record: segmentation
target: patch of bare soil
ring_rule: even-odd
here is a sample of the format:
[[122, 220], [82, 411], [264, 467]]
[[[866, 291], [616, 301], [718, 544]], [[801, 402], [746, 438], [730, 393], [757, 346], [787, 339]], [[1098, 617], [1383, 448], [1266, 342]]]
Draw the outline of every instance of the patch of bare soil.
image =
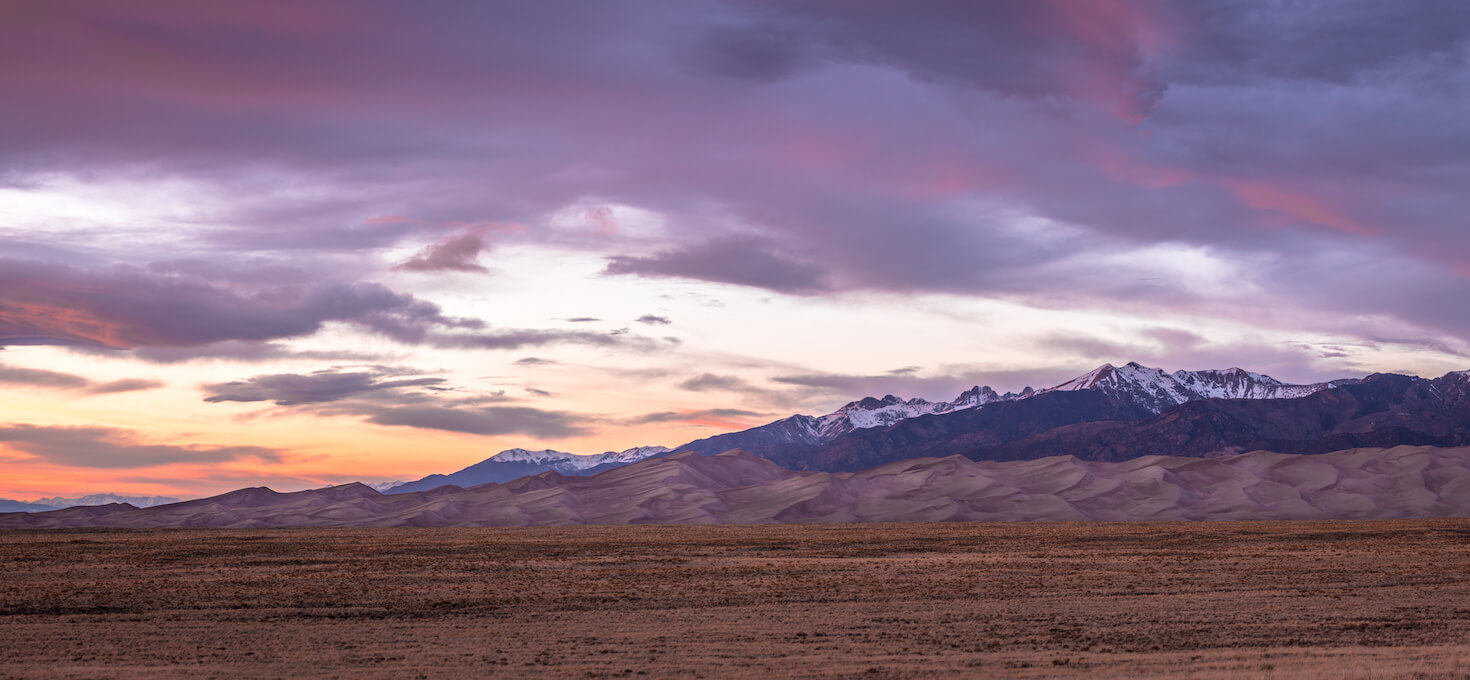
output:
[[700, 677], [929, 678], [933, 677], [1470, 678], [1470, 522], [1463, 520], [1357, 522], [928, 524], [785, 526], [600, 526], [520, 529], [226, 530], [0, 532], [0, 678], [386, 677]]

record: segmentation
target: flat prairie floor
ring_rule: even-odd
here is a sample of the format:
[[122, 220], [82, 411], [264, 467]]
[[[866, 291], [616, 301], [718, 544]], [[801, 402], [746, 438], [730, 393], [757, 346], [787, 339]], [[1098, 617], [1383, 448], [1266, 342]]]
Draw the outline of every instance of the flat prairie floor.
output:
[[1470, 520], [1417, 521], [1097, 524], [931, 524], [784, 526], [622, 526], [516, 529], [320, 530], [0, 531], [0, 678], [382, 677], [929, 678], [943, 677], [1470, 678]]

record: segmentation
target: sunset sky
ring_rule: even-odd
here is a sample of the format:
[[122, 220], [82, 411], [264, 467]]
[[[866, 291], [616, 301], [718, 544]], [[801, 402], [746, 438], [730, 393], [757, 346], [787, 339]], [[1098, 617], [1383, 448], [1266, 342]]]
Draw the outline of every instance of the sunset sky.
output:
[[1431, 376], [1470, 368], [1470, 7], [1464, 0], [1288, 2], [1123, 0], [467, 2], [0, 1], [0, 498], [111, 492], [198, 496], [256, 484], [285, 490], [449, 472], [513, 446], [591, 453], [651, 444], [671, 445], [800, 413], [822, 414], [866, 394], [947, 399], [978, 383], [1004, 391], [1052, 385], [1106, 362], [1137, 361], [1169, 370], [1242, 367], [1297, 382], [1389, 371]]

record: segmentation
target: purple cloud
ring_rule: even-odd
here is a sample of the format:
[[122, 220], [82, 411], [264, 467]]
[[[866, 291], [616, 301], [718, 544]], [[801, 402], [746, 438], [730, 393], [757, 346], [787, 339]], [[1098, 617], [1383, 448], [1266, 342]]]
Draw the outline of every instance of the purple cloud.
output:
[[757, 239], [735, 237], [713, 241], [678, 249], [662, 251], [647, 257], [611, 256], [604, 273], [615, 275], [632, 275], [657, 278], [666, 277], [691, 278], [720, 283], [730, 283], [798, 294], [819, 292], [826, 287], [820, 269], [773, 252], [772, 245]]
[[462, 233], [426, 247], [413, 257], [397, 265], [395, 269], [420, 272], [443, 271], [484, 272], [489, 271], [475, 261], [478, 256], [489, 249], [489, 244], [482, 235], [474, 233]]
[[414, 427], [482, 435], [522, 434], [547, 439], [557, 439], [586, 434], [587, 418], [558, 411], [549, 411], [527, 407], [507, 406], [456, 408], [436, 406], [401, 406], [384, 410], [368, 418], [368, 422], [382, 425]]
[[739, 427], [745, 421], [752, 418], [766, 417], [770, 414], [731, 408], [716, 408], [683, 412], [660, 412], [646, 414], [632, 418], [627, 422], [635, 424], [672, 423], [677, 422], [734, 427]]
[[0, 383], [57, 389], [80, 390], [91, 386], [93, 382], [81, 376], [39, 369], [32, 369], [0, 365]]
[[24, 424], [0, 425], [0, 443], [53, 464], [97, 468], [136, 468], [177, 463], [214, 463], [249, 458], [270, 462], [281, 462], [281, 452], [275, 449], [250, 446], [227, 447], [160, 445], [140, 443], [136, 434], [125, 430], [95, 427], [49, 427]]
[[[390, 3], [280, 4], [260, 13], [185, 4], [63, 4], [30, 11], [27, 22], [0, 25], [0, 61], [28, 65], [0, 75], [9, 103], [0, 133], [0, 176], [16, 182], [86, 166], [91, 176], [185, 176], [222, 192], [209, 227], [188, 234], [194, 246], [294, 258], [433, 241], [413, 267], [472, 271], [483, 248], [460, 236], [471, 223], [517, 224], [506, 239], [602, 254], [609, 274], [711, 281], [804, 295], [857, 291], [954, 293], [1076, 307], [1136, 306], [1162, 315], [1206, 307], [1244, 319], [1261, 300], [1340, 318], [1377, 315], [1470, 340], [1458, 303], [1470, 292], [1470, 232], [1461, 228], [1470, 177], [1470, 83], [1465, 65], [1470, 9], [1456, 0], [1274, 3], [1224, 0], [1169, 4], [1152, 0], [862, 3], [815, 0], [777, 3], [691, 2], [448, 4], [406, 11]], [[631, 238], [613, 220], [577, 233], [548, 227], [546, 215], [589, 200], [650, 210], [669, 226], [656, 240]], [[1193, 249], [1239, 267], [1243, 284], [1224, 292], [1196, 288], [1147, 248], [1158, 243]], [[8, 320], [7, 341], [95, 342], [107, 319], [82, 338]], [[390, 331], [436, 343], [439, 322], [404, 319]], [[310, 332], [322, 314], [305, 314], [281, 332]], [[1373, 276], [1351, 273], [1363, 255]], [[371, 327], [345, 309], [339, 321]], [[515, 346], [515, 334], [482, 343]]]
[[219, 285], [193, 278], [154, 274], [124, 265], [92, 271], [44, 261], [0, 260], [0, 345], [48, 344], [138, 350], [163, 362], [189, 359], [199, 353], [156, 352], [152, 348], [202, 348], [204, 355], [224, 347], [223, 357], [258, 358], [281, 356], [267, 341], [308, 336], [330, 321], [345, 322], [403, 343], [474, 349], [506, 349], [560, 343], [572, 343], [652, 349], [662, 342], [618, 332], [603, 333], [526, 329], [488, 329], [482, 320], [445, 316], [437, 305], [374, 283], [321, 282], [313, 285], [245, 287]]
[[427, 377], [383, 379], [399, 375], [401, 371], [378, 368], [364, 371], [343, 371], [335, 369], [305, 374], [276, 374], [255, 376], [247, 380], [216, 384], [205, 386], [206, 403], [270, 401], [279, 406], [288, 406], [337, 401], [381, 391], [412, 387], [438, 386], [448, 382], [444, 379]]
[[40, 369], [34, 369], [10, 366], [0, 364], [0, 384], [6, 384], [81, 392], [89, 394], [110, 394], [154, 389], [164, 386], [161, 381], [146, 379], [123, 379], [99, 383], [87, 378], [73, 374]]

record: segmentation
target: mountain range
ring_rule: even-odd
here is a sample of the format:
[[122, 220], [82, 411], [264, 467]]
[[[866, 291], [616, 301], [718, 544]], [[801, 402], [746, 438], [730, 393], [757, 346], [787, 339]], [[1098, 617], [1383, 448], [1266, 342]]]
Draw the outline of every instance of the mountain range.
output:
[[138, 507], [148, 507], [179, 502], [179, 498], [164, 496], [131, 496], [108, 493], [102, 493], [73, 498], [59, 497], [42, 498], [35, 501], [23, 501], [0, 499], [0, 512], [42, 512], [78, 506], [92, 506], [121, 503], [126, 503]]
[[118, 528], [425, 527], [656, 523], [661, 524], [961, 521], [1233, 520], [1374, 519], [1470, 515], [1470, 448], [1398, 447], [1391, 449], [1358, 449], [1313, 456], [1258, 452], [1209, 459], [1149, 456], [1122, 462], [1088, 461], [1062, 455], [1027, 461], [978, 462], [959, 456], [905, 460], [857, 473], [793, 471], [739, 450], [708, 457], [688, 452], [641, 461], [587, 477], [567, 477], [554, 472], [466, 489], [449, 485], [428, 491], [384, 495], [361, 483], [285, 494], [265, 488], [242, 489], [221, 496], [144, 509], [122, 504], [0, 516], [0, 528]]
[[549, 471], [572, 475], [588, 475], [668, 452], [667, 448], [659, 446], [629, 448], [623, 451], [589, 455], [581, 455], [551, 450], [532, 451], [519, 448], [503, 451], [485, 460], [453, 473], [431, 475], [412, 482], [402, 483], [382, 490], [388, 493], [404, 493], [429, 490], [444, 485], [471, 486], [490, 483], [503, 483], [522, 477]]
[[[796, 415], [753, 428], [701, 439], [676, 447], [643, 447], [588, 456], [548, 450], [511, 449], [459, 471], [394, 486], [384, 494], [361, 484], [287, 495], [259, 488], [152, 509], [120, 504], [0, 517], [0, 526], [216, 526], [528, 524], [635, 521], [858, 521], [915, 518], [927, 512], [938, 518], [1080, 518], [1349, 517], [1460, 514], [1455, 498], [1467, 469], [1459, 463], [1470, 449], [1470, 370], [1431, 379], [1391, 374], [1295, 386], [1241, 369], [1166, 372], [1132, 363], [1105, 366], [1051, 388], [1002, 394], [978, 385], [948, 403], [889, 396], [856, 400], [825, 416]], [[990, 487], [1019, 489], [1010, 500], [1029, 499], [1008, 514], [978, 501]], [[894, 466], [922, 471], [923, 484], [894, 486], [862, 480], [885, 479]], [[1277, 498], [1285, 487], [1319, 511], [1317, 515]], [[1172, 504], [1156, 513], [1139, 514], [1162, 499]], [[1074, 476], [1082, 487], [1046, 485]], [[1305, 469], [1319, 470], [1321, 477], [1293, 477]], [[823, 490], [812, 497], [803, 494], [820, 480]], [[819, 501], [829, 510], [818, 512], [808, 506]], [[933, 502], [910, 508], [913, 499]]]
[[[1304, 385], [1287, 384], [1268, 376], [1239, 369], [1167, 372], [1130, 363], [1120, 367], [1106, 365], [1049, 389], [1000, 393], [988, 386], [973, 386], [951, 401], [933, 402], [918, 398], [905, 400], [892, 395], [853, 401], [824, 416], [795, 415], [757, 427], [689, 442], [673, 448], [650, 446], [589, 456], [550, 451], [507, 450], [455, 473], [427, 477], [383, 490], [394, 493], [425, 490], [447, 484], [466, 486], [498, 482], [547, 471], [586, 475], [653, 456], [686, 450], [711, 455], [738, 448], [794, 469], [855, 471], [894, 460], [925, 455], [967, 454], [966, 442], [1006, 443], [1062, 426], [1086, 422], [1140, 420], [1187, 402], [1208, 399], [1278, 399], [1300, 397], [1357, 381], [1352, 379]], [[904, 424], [889, 442], [879, 434]]]

